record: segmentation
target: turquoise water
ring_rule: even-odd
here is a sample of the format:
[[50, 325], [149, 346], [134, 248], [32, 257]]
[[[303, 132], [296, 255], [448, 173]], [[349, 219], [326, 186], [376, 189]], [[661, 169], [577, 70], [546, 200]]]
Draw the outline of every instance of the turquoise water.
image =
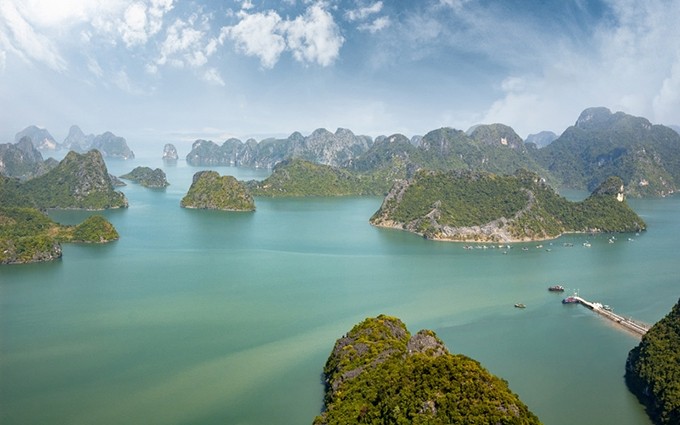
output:
[[[680, 233], [680, 198], [630, 201], [647, 222], [650, 230], [639, 235], [618, 235], [616, 243], [608, 244], [607, 236], [569, 235], [536, 249], [535, 244], [517, 245], [505, 255], [498, 249], [463, 250], [460, 244], [432, 242], [407, 233], [371, 227], [367, 220], [380, 204], [380, 198], [256, 199], [256, 213], [229, 213], [180, 209], [179, 202], [197, 169], [180, 163], [164, 168], [172, 186], [161, 192], [131, 184], [122, 189], [130, 201], [130, 209], [104, 212], [121, 234], [121, 240], [104, 246], [65, 245], [63, 259], [54, 263], [0, 267], [0, 424], [123, 424], [309, 424], [322, 407], [321, 369], [336, 340], [363, 318], [383, 313], [400, 317], [413, 333], [422, 328], [434, 329], [453, 352], [470, 355], [503, 379], [546, 424], [651, 424], [636, 399], [627, 392], [623, 379], [625, 357], [639, 339], [579, 306], [562, 306], [561, 295], [547, 292], [547, 286], [559, 283], [587, 298], [609, 304], [619, 313], [651, 324], [669, 312], [680, 295], [677, 237]], [[111, 172], [119, 176], [138, 165], [163, 166], [158, 159], [108, 163]], [[241, 179], [264, 178], [266, 171], [220, 167], [218, 171]], [[89, 212], [59, 211], [51, 215], [63, 223], [79, 222]], [[528, 305], [523, 311], [512, 307], [517, 301]]]

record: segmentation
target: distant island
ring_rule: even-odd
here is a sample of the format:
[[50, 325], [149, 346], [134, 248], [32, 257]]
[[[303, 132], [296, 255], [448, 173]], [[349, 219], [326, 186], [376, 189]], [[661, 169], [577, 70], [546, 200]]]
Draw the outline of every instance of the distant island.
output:
[[162, 156], [162, 159], [167, 162], [176, 162], [178, 159], [178, 154], [176, 148], [173, 144], [167, 143], [169, 144], [165, 144]]
[[[558, 136], [547, 131], [528, 136], [524, 142], [511, 127], [500, 123], [477, 125], [467, 131], [444, 127], [410, 139], [400, 134], [378, 137], [374, 140], [367, 136], [359, 136], [346, 129], [339, 129], [332, 133], [325, 129], [318, 129], [308, 136], [296, 132], [284, 139], [246, 140], [228, 139], [222, 145], [206, 140], [196, 140], [186, 158], [188, 164], [206, 166], [226, 165], [271, 168], [284, 161], [299, 159], [348, 171], [371, 176], [375, 184], [382, 184], [383, 180], [409, 179], [415, 170], [424, 169], [443, 171], [478, 171], [499, 174], [512, 174], [521, 168], [536, 173], [553, 186], [592, 191], [612, 175], [622, 179], [627, 196], [642, 197], [657, 197], [668, 196], [680, 190], [680, 135], [669, 127], [651, 124], [648, 120], [619, 112], [613, 113], [606, 108], [588, 108], [581, 113], [575, 124]], [[369, 192], [374, 193], [378, 191], [374, 185]]]
[[536, 174], [522, 170], [511, 176], [501, 176], [489, 173], [473, 172], [439, 172], [422, 170], [411, 179], [397, 182], [369, 222], [373, 225], [404, 230], [418, 234], [430, 239], [452, 241], [491, 242], [513, 242], [551, 239], [568, 232], [632, 232], [646, 229], [646, 224], [625, 202], [623, 191], [624, 187], [620, 178], [610, 177], [583, 202], [571, 202], [560, 196]]
[[628, 387], [646, 407], [648, 413], [655, 424], [666, 425], [680, 424], [680, 299], [668, 314], [651, 328], [643, 337], [639, 345], [630, 351], [627, 359], [625, 376]]
[[148, 188], [161, 189], [169, 186], [165, 173], [161, 168], [152, 169], [149, 167], [140, 166], [135, 168], [129, 173], [119, 176], [122, 179], [126, 179], [137, 183]]
[[93, 149], [99, 150], [103, 157], [121, 159], [134, 159], [134, 153], [128, 146], [125, 138], [117, 136], [109, 131], [103, 133], [98, 135], [91, 134], [87, 135], [76, 125], [72, 125], [67, 136], [61, 144], [57, 142], [48, 130], [32, 125], [15, 134], [15, 142], [19, 142], [23, 138], [30, 140], [34, 147], [41, 150], [46, 151], [68, 150], [83, 153]]
[[255, 205], [254, 200], [244, 185], [232, 176], [220, 176], [216, 171], [201, 171], [194, 175], [192, 184], [188, 192], [182, 200], [180, 204], [182, 208], [210, 209], [228, 211], [255, 211]]
[[476, 361], [460, 354], [451, 354], [433, 331], [423, 330], [412, 336], [402, 321], [394, 317], [381, 315], [375, 318], [369, 318], [354, 327], [344, 336], [337, 340], [324, 368], [326, 388], [323, 413], [315, 418], [314, 425], [375, 424], [527, 424], [540, 424], [539, 420], [508, 387], [507, 382], [491, 374]]

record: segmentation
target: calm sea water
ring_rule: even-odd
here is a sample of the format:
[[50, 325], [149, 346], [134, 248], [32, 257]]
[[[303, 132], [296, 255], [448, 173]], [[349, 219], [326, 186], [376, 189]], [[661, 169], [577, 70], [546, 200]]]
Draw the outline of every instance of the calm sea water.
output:
[[[559, 283], [589, 299], [611, 305], [617, 312], [652, 324], [669, 312], [680, 295], [678, 249], [680, 199], [632, 200], [631, 205], [646, 219], [650, 230], [639, 235], [617, 235], [616, 243], [608, 244], [608, 236], [569, 235], [549, 243], [516, 245], [505, 254], [499, 249], [464, 250], [461, 244], [433, 242], [402, 232], [371, 227], [367, 220], [380, 204], [380, 198], [256, 199], [256, 213], [229, 213], [180, 209], [179, 202], [197, 169], [181, 161], [175, 166], [164, 166], [158, 159], [108, 163], [110, 171], [118, 176], [138, 165], [163, 166], [172, 186], [159, 192], [131, 184], [122, 189], [130, 201], [130, 209], [104, 212], [122, 236], [118, 242], [101, 246], [65, 245], [63, 259], [52, 263], [0, 267], [0, 423], [5, 424], [309, 424], [322, 408], [321, 369], [336, 340], [363, 318], [383, 313], [400, 317], [413, 333], [422, 328], [434, 329], [452, 352], [466, 354], [509, 382], [510, 387], [547, 424], [650, 424], [641, 406], [625, 387], [623, 378], [626, 355], [640, 340], [581, 307], [561, 305], [562, 295], [547, 292], [547, 286]], [[265, 178], [266, 171], [219, 167], [217, 171], [242, 179]], [[61, 210], [51, 215], [63, 223], [77, 223], [90, 213]], [[528, 305], [523, 311], [512, 307], [517, 301]]]

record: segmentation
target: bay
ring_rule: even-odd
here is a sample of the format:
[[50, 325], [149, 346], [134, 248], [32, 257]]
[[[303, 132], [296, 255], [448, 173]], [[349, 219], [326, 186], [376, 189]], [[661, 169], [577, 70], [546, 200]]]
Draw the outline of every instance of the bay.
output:
[[[537, 248], [535, 244], [516, 244], [510, 249], [463, 249], [463, 244], [428, 241], [408, 233], [371, 227], [367, 220], [380, 206], [381, 198], [335, 198], [279, 199], [256, 198], [256, 213], [231, 213], [180, 209], [179, 202], [199, 167], [165, 165], [159, 160], [146, 158], [132, 161], [107, 161], [111, 173], [120, 175], [139, 165], [163, 168], [171, 185], [165, 190], [150, 190], [131, 183], [121, 189], [130, 200], [130, 208], [102, 213], [117, 227], [122, 239], [103, 246], [65, 245], [63, 259], [52, 263], [0, 267], [0, 424], [64, 423], [231, 424], [309, 424], [322, 408], [322, 368], [334, 342], [360, 320], [383, 313], [400, 317], [413, 333], [422, 328], [434, 329], [452, 351], [468, 355], [502, 378], [546, 424], [650, 424], [642, 408], [623, 383], [625, 358], [640, 340], [581, 307], [561, 305], [561, 295], [547, 292], [547, 286], [559, 283], [588, 299], [610, 304], [616, 312], [652, 324], [668, 313], [679, 297], [677, 250], [679, 198], [628, 201], [648, 223], [649, 230], [638, 235], [616, 235], [616, 243], [608, 243], [608, 235], [567, 235]], [[243, 179], [264, 179], [267, 170], [221, 167], [216, 171]], [[63, 223], [79, 222], [91, 212], [53, 211], [50, 216]], [[517, 301], [528, 305], [524, 310], [512, 308]]]

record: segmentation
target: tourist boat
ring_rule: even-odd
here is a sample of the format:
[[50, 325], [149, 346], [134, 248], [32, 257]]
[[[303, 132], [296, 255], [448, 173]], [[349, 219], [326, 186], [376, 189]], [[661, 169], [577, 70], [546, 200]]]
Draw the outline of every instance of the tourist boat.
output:
[[564, 287], [560, 285], [549, 286], [548, 290], [552, 292], [562, 292], [564, 291]]
[[576, 297], [574, 296], [571, 296], [564, 298], [562, 301], [563, 304], [569, 304], [578, 303], [578, 301]]
[[518, 308], [522, 308], [520, 309], [526, 308], [525, 304], [521, 303], [517, 303], [513, 305], [515, 306], [513, 307]]

